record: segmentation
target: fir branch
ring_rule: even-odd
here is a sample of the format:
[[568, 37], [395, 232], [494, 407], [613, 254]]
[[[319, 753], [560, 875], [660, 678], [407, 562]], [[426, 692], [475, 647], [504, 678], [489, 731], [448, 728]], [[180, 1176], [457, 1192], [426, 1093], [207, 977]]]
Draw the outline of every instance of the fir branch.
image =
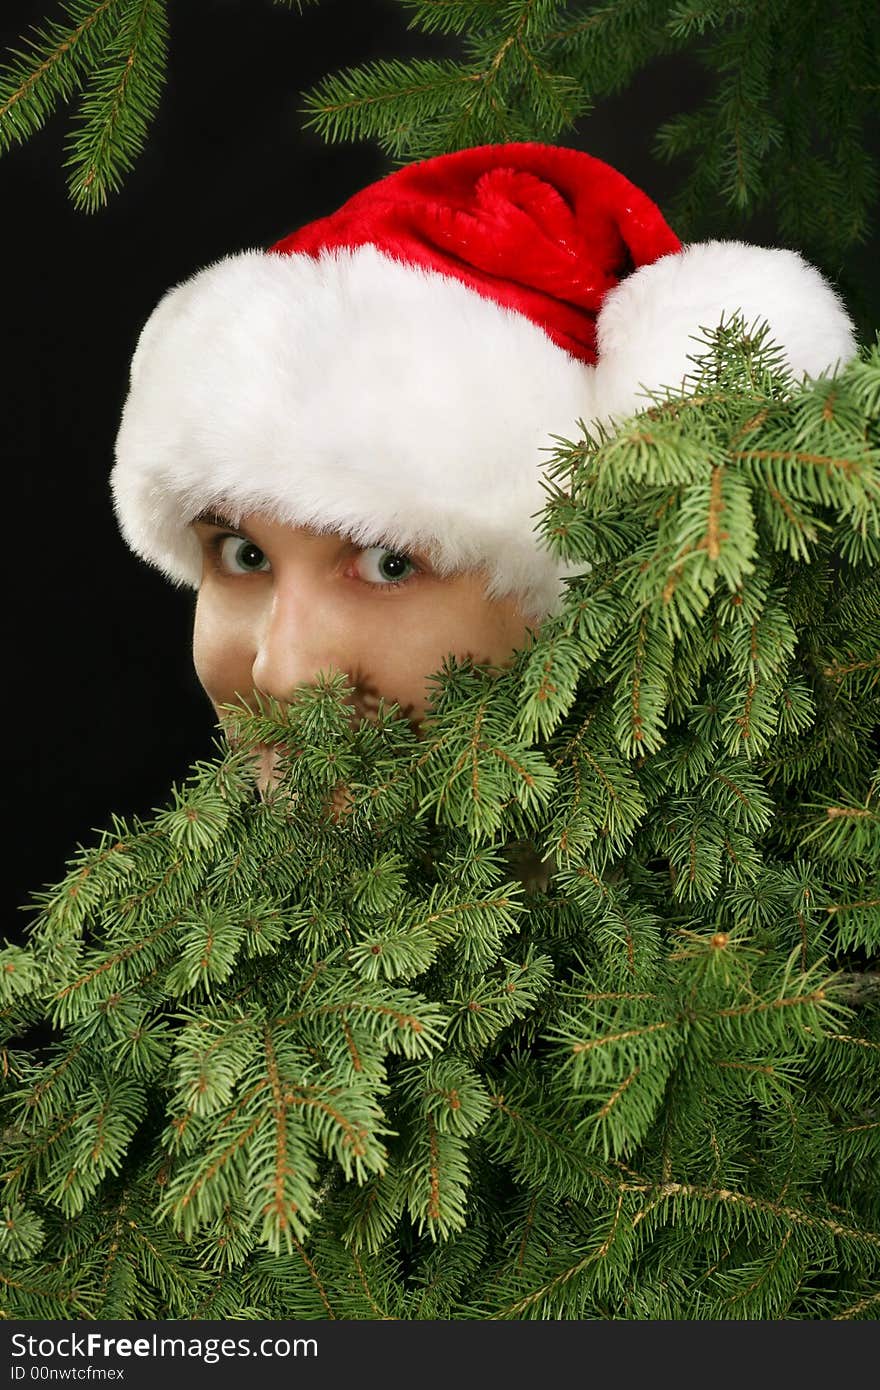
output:
[[[316, 130], [331, 143], [354, 138], [356, 133], [368, 137], [382, 135], [390, 148], [396, 151], [405, 139], [413, 117], [407, 118], [407, 112], [415, 109], [422, 120], [439, 118], [445, 111], [452, 93], [477, 79], [473, 74], [460, 71], [454, 64], [433, 60], [417, 60], [408, 64], [398, 60], [381, 60], [360, 69], [351, 68], [323, 80], [306, 98], [303, 110], [307, 117], [304, 128]], [[396, 124], [388, 131], [384, 110], [394, 107]]]
[[832, 1320], [853, 1320], [868, 1312], [880, 1303], [880, 1289], [857, 1302], [839, 1313], [833, 1315]]
[[659, 1204], [679, 1198], [700, 1202], [728, 1204], [733, 1207], [743, 1207], [771, 1215], [793, 1224], [821, 1230], [840, 1240], [869, 1245], [880, 1250], [880, 1233], [843, 1224], [830, 1217], [820, 1215], [748, 1194], [727, 1189], [714, 1189], [673, 1182], [658, 1184], [622, 1183], [622, 1191], [648, 1194], [652, 1200], [637, 1212], [633, 1220], [634, 1227], [654, 1213]]
[[[562, 442], [544, 519], [597, 547], [562, 609], [506, 671], [446, 662], [422, 749], [393, 722], [353, 731], [339, 683], [238, 722], [309, 749], [285, 774], [316, 804], [330, 756], [355, 749], [357, 816], [340, 820], [252, 800], [240, 749], [196, 770], [148, 823], [116, 821], [40, 901], [27, 945], [0, 954], [10, 1001], [1, 1013], [3, 1155], [0, 1277], [12, 1317], [270, 1317], [859, 1318], [870, 1316], [880, 1252], [880, 1126], [874, 1096], [880, 1033], [876, 727], [880, 718], [878, 591], [867, 552], [848, 554], [847, 536], [873, 536], [875, 362], [868, 356], [827, 382], [796, 382], [779, 370], [769, 342], [734, 323], [719, 328], [680, 396], [654, 400], [616, 435]], [[562, 697], [552, 718], [523, 727], [522, 699], [555, 684]], [[723, 552], [752, 538], [753, 570], [729, 587]], [[20, 1047], [17, 1030], [55, 1020], [58, 1038]], [[677, 568], [678, 625], [664, 623], [663, 590]], [[653, 749], [631, 737], [635, 714], [662, 733]], [[516, 883], [528, 852], [545, 870], [541, 886]], [[401, 794], [390, 810], [369, 792], [391, 782]], [[796, 454], [853, 465], [823, 471]], [[807, 505], [815, 538], [803, 540]]]
[[623, 1206], [623, 1193], [621, 1190], [609, 1228], [597, 1249], [592, 1249], [580, 1259], [524, 1298], [492, 1315], [493, 1319], [510, 1318], [517, 1318], [537, 1304], [547, 1300], [571, 1280], [582, 1274], [588, 1267], [607, 1257], [616, 1236]]
[[71, 171], [69, 186], [73, 205], [90, 212], [106, 204], [109, 192], [119, 190], [124, 172], [130, 171], [146, 140], [150, 123], [159, 105], [167, 57], [167, 20], [164, 0], [133, 0], [121, 15], [119, 29], [105, 49], [100, 74], [94, 74], [80, 106], [75, 131], [68, 142], [69, 156], [65, 164]]
[[81, 82], [83, 70], [100, 57], [102, 41], [108, 32], [109, 18], [126, 0], [66, 0], [65, 12], [74, 25], [69, 30], [57, 23], [45, 31], [35, 30], [35, 38], [30, 41], [31, 53], [16, 53], [17, 62], [11, 65], [0, 81], [0, 149], [6, 150], [16, 141], [20, 142], [41, 128], [51, 113], [58, 98], [66, 100]]

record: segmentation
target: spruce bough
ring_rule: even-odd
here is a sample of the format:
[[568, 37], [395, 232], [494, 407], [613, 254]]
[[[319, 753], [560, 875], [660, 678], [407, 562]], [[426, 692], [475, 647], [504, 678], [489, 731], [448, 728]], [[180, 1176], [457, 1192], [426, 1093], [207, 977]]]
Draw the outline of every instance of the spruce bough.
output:
[[[678, 162], [683, 172], [670, 219], [688, 241], [739, 229], [759, 212], [778, 229], [771, 239], [800, 247], [837, 279], [843, 258], [869, 235], [877, 199], [878, 173], [870, 142], [876, 113], [880, 20], [873, 0], [843, 0], [831, 10], [816, 0], [675, 0], [610, 0], [598, 5], [587, 0], [398, 0], [399, 15], [414, 30], [444, 38], [435, 57], [384, 57], [327, 75], [302, 100], [306, 121], [327, 140], [374, 139], [391, 158], [406, 162], [480, 144], [555, 139], [585, 119], [595, 105], [623, 90], [637, 91], [642, 72], [673, 55], [687, 55], [704, 73], [685, 110], [663, 121], [653, 137], [656, 156]], [[81, 211], [96, 212], [120, 189], [149, 138], [168, 74], [169, 22], [176, 16], [166, 0], [65, 0], [44, 6], [46, 20], [21, 38], [0, 66], [0, 154], [37, 135], [59, 107], [75, 104], [64, 158], [71, 201]], [[209, 10], [204, 19], [207, 63], [215, 24]], [[305, 0], [274, 0], [295, 12], [305, 8]], [[856, 268], [849, 298], [854, 299], [862, 277]]]
[[[345, 676], [331, 673], [290, 703], [228, 710], [227, 740], [150, 821], [119, 819], [41, 895], [26, 946], [0, 951], [3, 1048], [1, 1286], [10, 1318], [303, 1318], [858, 1319], [880, 1312], [880, 989], [880, 769], [876, 740], [880, 709], [880, 344], [832, 378], [795, 383], [761, 328], [734, 319], [707, 335], [682, 393], [658, 395], [618, 431], [558, 442], [537, 527], [554, 553], [585, 561], [560, 613], [504, 673], [449, 659], [437, 678], [433, 714], [420, 740], [394, 705], [352, 728]], [[283, 782], [269, 802], [255, 800], [248, 747], [267, 738], [283, 747]], [[327, 809], [340, 781], [349, 789], [344, 809]]]

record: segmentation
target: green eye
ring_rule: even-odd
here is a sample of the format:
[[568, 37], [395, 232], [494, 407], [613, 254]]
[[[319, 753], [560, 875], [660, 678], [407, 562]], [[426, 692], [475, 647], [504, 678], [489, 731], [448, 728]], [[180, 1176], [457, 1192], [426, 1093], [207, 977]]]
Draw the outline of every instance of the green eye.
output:
[[360, 558], [362, 568], [362, 576], [367, 582], [385, 585], [398, 583], [410, 577], [416, 568], [414, 562], [406, 555], [381, 545], [376, 545], [365, 550]]
[[243, 573], [267, 571], [270, 567], [268, 559], [259, 547], [250, 541], [238, 536], [225, 536], [220, 539], [219, 550], [221, 565], [228, 573]]

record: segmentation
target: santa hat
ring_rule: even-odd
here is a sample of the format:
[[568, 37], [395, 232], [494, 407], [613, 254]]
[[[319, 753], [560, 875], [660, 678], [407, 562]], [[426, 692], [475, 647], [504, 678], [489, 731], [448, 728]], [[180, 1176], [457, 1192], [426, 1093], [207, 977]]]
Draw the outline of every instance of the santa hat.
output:
[[815, 376], [854, 355], [852, 325], [835, 291], [796, 252], [713, 241], [684, 248], [648, 197], [605, 163], [572, 149], [522, 143], [473, 148], [402, 168], [357, 194], [333, 215], [313, 222], [264, 251], [244, 251], [213, 264], [165, 294], [144, 328], [134, 355], [112, 478], [115, 509], [127, 543], [177, 583], [199, 586], [201, 549], [189, 523], [202, 511], [215, 508], [234, 520], [258, 510], [280, 522], [348, 535], [358, 544], [429, 553], [439, 573], [483, 567], [489, 596], [517, 594], [527, 615], [538, 618], [559, 610], [563, 577], [585, 568], [554, 560], [534, 530], [546, 497], [540, 481], [553, 435], [574, 436], [578, 419], [610, 421], [639, 410], [646, 390], [678, 385], [690, 369], [695, 335], [739, 309], [748, 323], [766, 319], [793, 372]]

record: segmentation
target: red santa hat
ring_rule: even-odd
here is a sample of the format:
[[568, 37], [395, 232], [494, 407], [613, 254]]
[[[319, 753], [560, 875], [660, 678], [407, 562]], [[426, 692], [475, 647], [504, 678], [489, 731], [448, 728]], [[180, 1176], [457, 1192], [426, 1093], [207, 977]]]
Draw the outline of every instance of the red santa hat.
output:
[[228, 256], [166, 293], [144, 327], [133, 358], [112, 476], [113, 504], [130, 547], [180, 584], [200, 584], [200, 548], [189, 523], [208, 507], [232, 517], [260, 510], [280, 522], [348, 535], [358, 544], [429, 553], [440, 573], [483, 567], [489, 596], [516, 594], [531, 618], [559, 611], [564, 577], [585, 568], [556, 561], [533, 529], [547, 495], [540, 483], [552, 435], [574, 436], [578, 419], [608, 422], [639, 410], [645, 390], [678, 385], [690, 369], [695, 335], [739, 309], [748, 321], [766, 318], [794, 373], [816, 376], [857, 351], [851, 324], [835, 291], [795, 252], [727, 241], [682, 246], [653, 203], [616, 170], [580, 151], [529, 143], [473, 148], [402, 168], [357, 194], [333, 215], [313, 222], [268, 249]]

